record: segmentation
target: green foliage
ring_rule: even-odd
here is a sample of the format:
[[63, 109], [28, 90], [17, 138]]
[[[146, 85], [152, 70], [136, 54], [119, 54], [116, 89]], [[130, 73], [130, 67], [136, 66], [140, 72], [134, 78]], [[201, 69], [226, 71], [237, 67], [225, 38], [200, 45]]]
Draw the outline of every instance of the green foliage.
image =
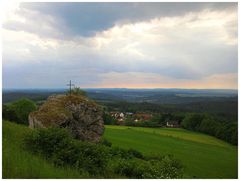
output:
[[[120, 101], [122, 102], [112, 101], [106, 101], [102, 103], [109, 108], [109, 111], [114, 111], [118, 110], [122, 112], [130, 112], [137, 113], [135, 112], [162, 113], [206, 113], [214, 115], [218, 115], [219, 117], [231, 120], [237, 120], [237, 108], [238, 104], [237, 102], [237, 98], [221, 98], [218, 100], [214, 98], [191, 98], [187, 97], [189, 98], [179, 98], [178, 97], [179, 101], [176, 105], [176, 101], [174, 104], [163, 103], [165, 102], [159, 101], [158, 103], [142, 102], [130, 102], [124, 101], [126, 102]], [[166, 95], [161, 98], [166, 99]], [[186, 101], [190, 102], [186, 104]], [[192, 101], [189, 99], [193, 99]], [[196, 99], [198, 99], [197, 103]]]
[[143, 159], [144, 157], [142, 153], [134, 149], [130, 148], [128, 151], [128, 154], [131, 155], [136, 158]]
[[24, 142], [27, 149], [32, 151], [34, 153], [38, 153], [43, 155], [47, 157], [47, 158], [51, 158], [54, 154], [60, 150], [65, 149], [71, 141], [71, 137], [69, 133], [64, 129], [54, 128], [50, 128], [46, 129], [42, 128], [32, 132], [30, 134], [25, 137]]
[[112, 143], [106, 139], [104, 137], [102, 140], [101, 138], [100, 144], [104, 145], [108, 147], [111, 147], [112, 145]]
[[[174, 154], [174, 158], [180, 159], [184, 165], [184, 173], [183, 177], [187, 178], [195, 176], [197, 178], [237, 178], [237, 148], [213, 137], [177, 128], [168, 129], [166, 128], [144, 128], [136, 127], [129, 129], [124, 126], [106, 126], [105, 137], [113, 143], [113, 148], [117, 145], [125, 149], [134, 148], [144, 153], [144, 160], [148, 161], [155, 160], [162, 160], [162, 157], [157, 156], [159, 153], [164, 154]], [[3, 121], [3, 178], [73, 178], [127, 178], [118, 174], [114, 174], [114, 168], [117, 168], [121, 158], [117, 157], [109, 157], [109, 162], [107, 174], [103, 173], [97, 176], [90, 175], [84, 171], [71, 166], [67, 167], [54, 167], [50, 159], [46, 160], [39, 155], [30, 152], [22, 148], [22, 139], [25, 138], [25, 133], [29, 133], [33, 131], [26, 126], [17, 124], [7, 121]], [[130, 159], [121, 159], [130, 161], [135, 158]]]
[[26, 148], [32, 152], [40, 154], [47, 158], [52, 160], [57, 166], [72, 166], [75, 168], [81, 168], [92, 174], [99, 174], [105, 169], [107, 162], [107, 151], [105, 146], [98, 145], [85, 142], [75, 141], [65, 129], [53, 128], [46, 129], [39, 129], [26, 136], [24, 140]]
[[130, 159], [135, 158], [144, 159], [144, 157], [141, 152], [140, 152], [136, 150], [131, 148], [127, 150], [128, 149], [124, 149], [119, 147], [112, 147], [109, 151], [110, 157], [117, 157], [125, 159]]
[[[74, 87], [71, 91], [72, 96], [73, 95], [82, 96], [86, 96], [87, 94], [87, 93], [78, 87], [75, 88]], [[69, 91], [68, 89], [67, 94], [70, 94], [70, 90]]]
[[[83, 170], [89, 173], [93, 176], [107, 175], [107, 173], [114, 173], [118, 174], [132, 178], [139, 178], [139, 174], [142, 170], [146, 170], [145, 171], [145, 175], [150, 174], [150, 176], [145, 176], [141, 178], [170, 178], [167, 176], [172, 174], [170, 173], [167, 175], [162, 174], [169, 171], [164, 167], [160, 167], [159, 165], [154, 164], [154, 160], [145, 160], [144, 156], [138, 151], [134, 149], [121, 149], [123, 148], [105, 146], [104, 144], [96, 144], [85, 142], [80, 141], [73, 139], [67, 131], [63, 129], [57, 128], [49, 128], [47, 129], [39, 129], [29, 134], [25, 137], [24, 142], [25, 148], [35, 154], [39, 154], [50, 160], [57, 166], [63, 167], [68, 166], [78, 169]], [[122, 159], [125, 162], [134, 162], [135, 166], [139, 164], [132, 160], [141, 160], [141, 169], [137, 169], [133, 175], [129, 175], [124, 172], [118, 170], [116, 171], [112, 169], [116, 168], [122, 168], [121, 161]], [[151, 165], [153, 170], [158, 170], [162, 175], [158, 174], [154, 174], [149, 170], [144, 169]], [[173, 157], [170, 160], [166, 161], [161, 160], [161, 165], [169, 162], [170, 167], [176, 167], [170, 163], [174, 161]], [[109, 168], [109, 164], [110, 164], [112, 160], [116, 160], [114, 168]], [[176, 178], [178, 177], [182, 167], [179, 167], [177, 171]], [[149, 173], [146, 172], [150, 171]]]
[[128, 160], [120, 160], [119, 165], [115, 168], [115, 172], [126, 176], [130, 178], [145, 179], [152, 179], [156, 178], [160, 179], [173, 178], [182, 178], [183, 174], [183, 167], [181, 163], [177, 160], [173, 159], [173, 157], [171, 156], [166, 156], [161, 159], [157, 160], [153, 160], [149, 161], [136, 159]]
[[204, 117], [204, 115], [195, 113], [190, 113], [192, 114], [187, 114], [185, 118], [184, 119], [181, 124], [183, 128], [195, 131], [198, 130], [202, 120]]
[[232, 144], [236, 145], [238, 144], [238, 140], [237, 133], [238, 133], [237, 126], [238, 128], [237, 123], [228, 122], [224, 121], [217, 121], [211, 116], [207, 114], [203, 114], [191, 113], [192, 114], [187, 114], [185, 118], [182, 122], [181, 124], [185, 129], [202, 132], [216, 137], [226, 141]]
[[3, 118], [12, 121], [22, 124], [28, 124], [28, 117], [29, 113], [36, 110], [36, 104], [32, 101], [28, 99], [21, 99], [17, 101], [12, 103], [13, 104], [5, 105], [3, 107]]
[[115, 119], [106, 112], [104, 112], [103, 115], [104, 124], [107, 125], [115, 125], [117, 122], [117, 120]]
[[238, 145], [238, 127], [237, 123], [232, 123], [224, 122], [220, 124], [219, 124], [216, 130], [216, 137], [217, 137], [231, 143], [235, 145]]
[[145, 161], [150, 156], [156, 156], [151, 159], [157, 159], [161, 155], [165, 155], [170, 154], [174, 155], [174, 158], [180, 159], [184, 167], [184, 178], [237, 178], [237, 170], [238, 166], [237, 161], [237, 147], [229, 144], [223, 141], [208, 135], [179, 128], [151, 128], [135, 127], [117, 126], [107, 125], [105, 130], [104, 137], [112, 142], [112, 147], [118, 146], [125, 149], [133, 148], [141, 152], [144, 156]]
[[149, 121], [157, 124], [160, 126], [165, 126], [167, 121], [164, 116], [165, 114], [160, 115], [158, 114], [154, 116], [153, 116], [151, 120]]
[[89, 178], [89, 174], [81, 170], [68, 167], [55, 167], [52, 162], [41, 157], [40, 155], [31, 153], [25, 149], [24, 150], [23, 143], [23, 139], [27, 133], [29, 135], [32, 130], [26, 126], [7, 121], [3, 121], [2, 148], [2, 177], [5, 179], [44, 179], [42, 178], [48, 179], [52, 178], [53, 179], [60, 178], [64, 179], [69, 178]]
[[217, 122], [211, 117], [207, 117], [206, 115], [206, 117], [202, 119], [201, 124], [200, 124], [198, 129], [199, 131], [207, 134], [215, 136], [214, 135], [216, 134], [216, 130], [218, 126], [218, 122]]
[[18, 121], [17, 115], [16, 114], [14, 110], [9, 107], [11, 106], [7, 105], [3, 105], [2, 110], [2, 115], [3, 119], [14, 121], [16, 121], [14, 122]]

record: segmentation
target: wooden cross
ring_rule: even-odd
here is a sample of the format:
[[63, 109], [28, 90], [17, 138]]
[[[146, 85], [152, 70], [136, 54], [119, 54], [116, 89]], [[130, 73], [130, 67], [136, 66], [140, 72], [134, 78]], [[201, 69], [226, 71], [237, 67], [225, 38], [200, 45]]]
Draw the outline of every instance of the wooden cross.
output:
[[71, 83], [71, 80], [70, 80], [70, 84], [67, 84], [68, 87], [69, 85], [70, 95], [71, 95], [72, 86], [76, 86], [75, 85]]

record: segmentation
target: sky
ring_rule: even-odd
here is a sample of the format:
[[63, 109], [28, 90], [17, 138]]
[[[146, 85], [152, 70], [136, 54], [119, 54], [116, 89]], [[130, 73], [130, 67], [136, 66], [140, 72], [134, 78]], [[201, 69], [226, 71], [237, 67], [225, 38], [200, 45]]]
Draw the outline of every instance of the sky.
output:
[[184, 88], [207, 89], [238, 89], [238, 44], [237, 13], [237, 3], [165, 3], [161, 2], [151, 3], [111, 3], [107, 2], [103, 3], [91, 2], [86, 3], [80, 2], [67, 3], [61, 2], [27, 2], [15, 4], [6, 12], [2, 24], [2, 66], [3, 88], [63, 88], [70, 80], [82, 88]]

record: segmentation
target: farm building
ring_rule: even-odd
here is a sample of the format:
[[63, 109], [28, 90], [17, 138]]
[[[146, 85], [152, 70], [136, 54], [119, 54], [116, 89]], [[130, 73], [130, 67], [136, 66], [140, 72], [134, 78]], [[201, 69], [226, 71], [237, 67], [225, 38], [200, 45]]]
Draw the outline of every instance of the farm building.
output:
[[166, 127], [170, 127], [175, 128], [180, 127], [179, 122], [177, 121], [167, 121], [166, 126]]

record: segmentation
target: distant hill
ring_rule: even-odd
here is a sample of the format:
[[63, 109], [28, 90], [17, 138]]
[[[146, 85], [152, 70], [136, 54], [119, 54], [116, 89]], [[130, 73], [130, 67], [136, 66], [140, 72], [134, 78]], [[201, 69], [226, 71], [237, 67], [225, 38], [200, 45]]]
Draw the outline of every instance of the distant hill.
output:
[[[108, 89], [84, 89], [87, 93], [90, 98], [100, 101], [117, 101], [140, 102], [147, 102], [161, 104], [175, 104], [197, 102], [213, 100], [222, 100], [230, 98], [236, 99], [238, 94], [237, 90], [215, 89], [112, 89]], [[11, 102], [23, 97], [29, 98], [33, 100], [42, 100], [46, 99], [49, 95], [53, 94], [64, 93], [67, 89], [3, 89], [3, 103]]]

